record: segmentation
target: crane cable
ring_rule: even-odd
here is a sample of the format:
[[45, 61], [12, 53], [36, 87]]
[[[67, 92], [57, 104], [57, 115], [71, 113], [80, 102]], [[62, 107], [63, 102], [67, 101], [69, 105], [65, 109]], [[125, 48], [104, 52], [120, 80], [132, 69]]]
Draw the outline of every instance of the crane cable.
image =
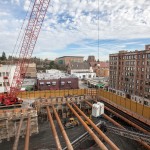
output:
[[98, 24], [97, 22], [98, 26], [98, 62], [99, 60], [99, 54], [100, 44], [99, 37], [100, 39], [99, 31], [100, 29], [99, 28], [100, 22], [99, 24], [100, 15], [99, 17], [100, 5], [100, 1], [98, 0], [98, 15], [97, 13], [98, 17]]
[[[31, 7], [32, 1], [33, 0], [31, 0], [27, 10], [27, 12], [24, 19], [21, 27], [16, 41], [14, 46], [12, 54], [12, 58], [11, 58], [10, 62], [7, 67], [6, 72], [10, 72], [8, 73], [10, 74], [12, 67], [11, 69], [10, 65], [13, 64], [13, 56], [15, 52], [16, 51], [16, 53], [14, 57], [17, 56], [18, 51], [22, 42], [24, 36], [23, 36], [25, 32], [24, 30], [24, 32], [19, 43], [19, 46], [18, 43], [18, 42], [20, 38], [22, 32], [26, 21], [29, 14], [29, 11]], [[17, 45], [18, 45], [17, 51], [16, 50]]]

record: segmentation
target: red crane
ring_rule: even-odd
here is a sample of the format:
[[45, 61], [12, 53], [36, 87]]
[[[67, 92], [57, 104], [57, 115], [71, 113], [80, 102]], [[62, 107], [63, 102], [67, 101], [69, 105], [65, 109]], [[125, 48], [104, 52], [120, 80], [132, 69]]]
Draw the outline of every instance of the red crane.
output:
[[19, 103], [17, 96], [19, 94], [24, 78], [28, 65], [34, 49], [40, 30], [46, 14], [50, 1], [51, 0], [35, 0], [33, 5], [29, 20], [28, 21], [27, 25], [23, 39], [19, 56], [19, 60], [16, 66], [16, 67], [13, 78], [10, 88], [10, 91], [8, 91], [6, 80], [8, 80], [8, 77], [4, 77], [5, 88], [7, 89], [8, 94], [6, 95], [2, 95], [0, 98], [0, 100], [1, 104], [6, 105], [10, 105], [14, 104]]

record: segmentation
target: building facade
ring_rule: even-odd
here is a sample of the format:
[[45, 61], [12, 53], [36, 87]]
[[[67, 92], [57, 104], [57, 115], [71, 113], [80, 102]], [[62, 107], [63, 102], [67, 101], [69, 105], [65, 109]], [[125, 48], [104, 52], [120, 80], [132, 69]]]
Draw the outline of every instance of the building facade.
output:
[[29, 63], [25, 76], [25, 78], [36, 78], [36, 74], [37, 72], [36, 68], [36, 64], [34, 63]]
[[109, 63], [108, 62], [104, 62], [100, 61], [101, 62], [90, 62], [90, 66], [92, 67], [94, 72], [95, 72], [97, 77], [109, 77]]
[[46, 73], [37, 73], [37, 89], [40, 90], [56, 90], [73, 89], [78, 89], [79, 87], [78, 82], [78, 78], [74, 76], [61, 72], [62, 71], [51, 69], [53, 70], [47, 70]]
[[92, 67], [91, 68], [88, 62], [81, 62], [83, 63], [75, 62], [71, 62], [68, 68], [68, 73], [70, 73], [70, 74], [75, 76], [79, 78], [80, 79], [87, 79], [96, 77], [96, 73], [94, 73]]
[[8, 81], [6, 81], [7, 87], [9, 91], [10, 85], [11, 85], [15, 70], [16, 66], [12, 65], [0, 65], [0, 93], [8, 92], [7, 91], [6, 87], [5, 89], [4, 81], [4, 77], [7, 76], [8, 77]]
[[87, 62], [90, 62], [88, 63], [92, 62], [96, 62], [95, 56], [91, 55], [89, 56], [88, 57]]
[[66, 66], [70, 64], [72, 62], [83, 62], [84, 57], [82, 56], [65, 56], [61, 57], [57, 58], [56, 57], [55, 62], [60, 65], [65, 65]]
[[124, 51], [119, 51], [119, 53], [115, 54], [110, 54], [109, 59], [110, 70], [109, 87], [110, 90], [121, 94], [121, 96], [125, 96], [141, 103], [147, 104], [150, 100], [150, 49], [147, 48], [149, 47], [147, 44], [144, 48], [148, 50], [138, 51], [137, 50], [135, 51], [130, 52]]

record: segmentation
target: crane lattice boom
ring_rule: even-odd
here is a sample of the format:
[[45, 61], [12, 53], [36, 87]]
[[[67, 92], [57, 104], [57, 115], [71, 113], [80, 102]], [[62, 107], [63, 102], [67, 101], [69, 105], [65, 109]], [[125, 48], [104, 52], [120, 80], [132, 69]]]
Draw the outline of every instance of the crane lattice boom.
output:
[[50, 2], [50, 0], [35, 0], [27, 26], [25, 30], [25, 32], [21, 48], [19, 56], [19, 60], [16, 66], [16, 67], [12, 82], [10, 89], [10, 95], [14, 97], [16, 97], [18, 94], [21, 88], [24, 77], [25, 74], [31, 57], [37, 40], [42, 24], [46, 13]]

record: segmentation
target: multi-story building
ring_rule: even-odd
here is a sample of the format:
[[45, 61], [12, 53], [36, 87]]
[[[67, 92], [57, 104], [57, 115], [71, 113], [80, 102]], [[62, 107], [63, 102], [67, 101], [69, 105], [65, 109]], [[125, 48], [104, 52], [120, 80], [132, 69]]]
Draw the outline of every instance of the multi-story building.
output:
[[119, 53], [115, 54], [110, 54], [109, 59], [110, 71], [109, 86], [109, 90], [119, 93], [123, 96], [125, 96], [141, 103], [148, 104], [146, 103], [150, 103], [150, 45], [146, 45], [145, 48], [145, 50], [141, 51], [136, 50], [131, 52], [123, 51], [119, 51]]
[[88, 63], [92, 62], [96, 62], [95, 56], [91, 55], [89, 56], [88, 57], [87, 62], [90, 62]]
[[83, 62], [83, 58], [85, 57], [81, 56], [64, 56], [62, 57], [57, 58], [56, 57], [55, 62], [61, 65], [65, 65], [66, 66], [70, 64], [72, 62]]
[[76, 76], [80, 79], [87, 79], [96, 77], [96, 73], [94, 72], [93, 71], [92, 66], [91, 68], [88, 62], [81, 62], [83, 63], [75, 62], [71, 62], [69, 66], [68, 67], [68, 73], [72, 74], [70, 75], [75, 75]]
[[108, 62], [104, 62], [100, 61], [101, 62], [90, 62], [90, 66], [92, 67], [94, 72], [95, 72], [97, 77], [109, 77], [109, 63]]
[[28, 66], [25, 76], [25, 78], [36, 78], [36, 72], [37, 74], [36, 65], [35, 63], [29, 63]]
[[5, 81], [7, 83], [7, 87], [9, 90], [10, 86], [10, 85], [12, 81], [16, 66], [12, 65], [0, 65], [0, 93], [8, 92], [7, 91], [6, 87], [5, 89], [6, 85], [5, 87], [4, 82], [4, 77], [7, 76], [9, 80], [7, 81]]
[[61, 72], [62, 71], [51, 69], [53, 70], [47, 70], [46, 73], [37, 73], [37, 86], [38, 90], [55, 90], [72, 89], [77, 89], [79, 88], [78, 83], [78, 78], [74, 76]]

